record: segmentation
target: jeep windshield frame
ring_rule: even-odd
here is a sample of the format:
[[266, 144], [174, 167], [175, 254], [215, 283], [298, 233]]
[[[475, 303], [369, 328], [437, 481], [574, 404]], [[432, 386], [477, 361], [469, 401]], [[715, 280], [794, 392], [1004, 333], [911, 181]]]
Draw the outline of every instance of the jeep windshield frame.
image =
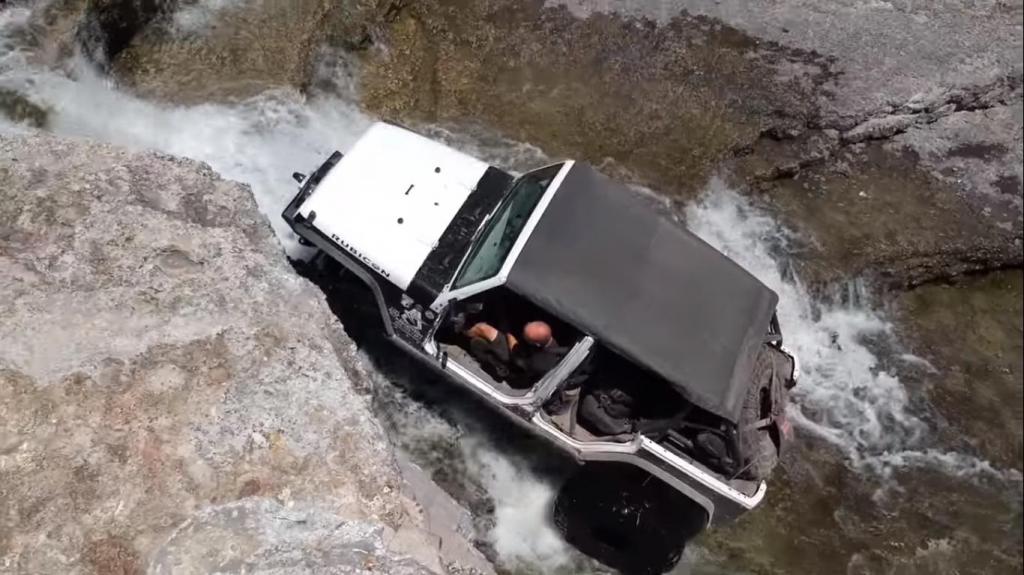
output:
[[479, 232], [452, 285], [452, 289], [464, 288], [493, 278], [499, 274], [533, 213], [550, 186], [565, 165], [560, 163], [535, 170], [523, 175], [516, 180], [486, 223]]

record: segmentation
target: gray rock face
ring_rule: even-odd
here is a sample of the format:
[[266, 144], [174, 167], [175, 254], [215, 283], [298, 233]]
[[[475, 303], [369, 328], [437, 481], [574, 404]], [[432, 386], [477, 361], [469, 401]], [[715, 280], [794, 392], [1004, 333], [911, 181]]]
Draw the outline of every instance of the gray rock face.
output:
[[[384, 434], [368, 408], [368, 383], [354, 348], [314, 287], [295, 275], [246, 187], [220, 179], [207, 165], [153, 153], [135, 154], [102, 145], [38, 136], [0, 139], [0, 416], [0, 573], [135, 572], [150, 561], [157, 572], [169, 565], [191, 565], [186, 571], [204, 572], [215, 563], [228, 572], [260, 563], [269, 572], [325, 572], [315, 566], [358, 555], [369, 563], [339, 562], [338, 573], [370, 571], [370, 564], [396, 566], [383, 572], [414, 573], [443, 570], [442, 544], [429, 545], [428, 522], [409, 493]], [[314, 547], [323, 551], [312, 563], [296, 563]]]
[[[1021, 230], [1021, 143], [1024, 123], [1021, 111], [1022, 50], [1021, 19], [1024, 7], [1020, 1], [935, 2], [835, 0], [829, 2], [792, 0], [550, 0], [546, 4], [562, 5], [581, 18], [604, 12], [651, 19], [663, 25], [682, 14], [708, 16], [761, 40], [821, 55], [829, 59], [832, 76], [815, 95], [822, 126], [842, 131], [842, 143], [895, 139], [897, 149], [914, 151], [929, 174], [953, 188], [996, 227]], [[794, 71], [781, 67], [773, 81], [789, 80]], [[1017, 257], [988, 266], [995, 268], [1016, 264]]]
[[388, 550], [389, 533], [379, 524], [345, 520], [319, 509], [302, 506], [286, 507], [275, 501], [261, 498], [252, 498], [205, 509], [181, 525], [155, 553], [148, 567], [150, 575], [180, 575], [219, 572], [239, 572], [257, 574], [347, 574], [377, 572], [398, 575], [427, 575], [432, 572], [410, 558], [393, 556]]
[[1021, 218], [1022, 209], [1021, 184], [1024, 178], [1024, 104], [1018, 101], [1012, 105], [950, 115], [928, 125], [917, 126], [894, 138], [894, 146], [914, 151], [936, 176], [956, 185], [980, 212], [988, 216], [1000, 225], [1019, 231], [1024, 223]]
[[596, 12], [613, 12], [649, 18], [664, 23], [683, 12], [714, 18], [759, 38], [833, 57], [841, 74], [825, 107], [838, 116], [855, 117], [930, 99], [946, 99], [946, 92], [994, 84], [1007, 77], [1019, 78], [1022, 72], [1020, 23], [1022, 10], [1020, 1], [983, 0], [968, 2], [955, 0], [938, 2], [835, 0], [829, 2], [796, 0], [556, 0], [549, 3], [565, 5], [577, 15], [588, 16]]

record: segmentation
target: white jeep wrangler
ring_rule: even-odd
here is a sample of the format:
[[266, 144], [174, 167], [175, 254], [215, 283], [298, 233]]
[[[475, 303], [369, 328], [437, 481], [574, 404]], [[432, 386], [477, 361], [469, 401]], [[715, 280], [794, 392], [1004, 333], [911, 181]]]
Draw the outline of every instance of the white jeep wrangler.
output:
[[[294, 174], [301, 188], [282, 215], [302, 240], [361, 279], [373, 291], [387, 335], [401, 348], [482, 398], [513, 420], [574, 456], [602, 477], [570, 480], [555, 503], [556, 524], [583, 550], [628, 568], [633, 555], [664, 554], [659, 570], [677, 561], [685, 539], [714, 521], [728, 521], [759, 504], [765, 495], [767, 477], [789, 432], [785, 417], [787, 390], [797, 381], [797, 361], [784, 347], [775, 314], [776, 294], [731, 260], [676, 223], [661, 216], [647, 201], [580, 162], [565, 161], [516, 176], [400, 127], [378, 122], [344, 156], [337, 151], [311, 175]], [[561, 347], [556, 367], [525, 382], [502, 379], [469, 352], [465, 327], [482, 321], [517, 337], [527, 322], [545, 321]], [[651, 488], [662, 491], [658, 505], [649, 504]], [[683, 512], [691, 518], [688, 529], [676, 526]]]

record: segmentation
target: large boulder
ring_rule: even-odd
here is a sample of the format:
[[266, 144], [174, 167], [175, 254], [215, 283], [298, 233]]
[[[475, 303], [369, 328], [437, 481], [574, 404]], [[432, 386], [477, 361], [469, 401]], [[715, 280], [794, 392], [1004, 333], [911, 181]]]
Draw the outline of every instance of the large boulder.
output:
[[[294, 274], [246, 186], [220, 179], [207, 165], [155, 153], [133, 153], [103, 145], [35, 135], [0, 140], [0, 425], [0, 570], [30, 573], [130, 573], [148, 567], [155, 572], [236, 571], [270, 565], [287, 572], [322, 572], [316, 565], [336, 565], [334, 572], [379, 571], [401, 573], [443, 571], [452, 560], [489, 570], [458, 530], [428, 515], [439, 501], [422, 504], [397, 465], [392, 448], [368, 407], [369, 380], [353, 346], [315, 288]], [[443, 533], [431, 533], [432, 522], [445, 527]], [[323, 555], [303, 563], [315, 549]]]
[[343, 519], [319, 509], [300, 506], [286, 507], [275, 501], [263, 498], [251, 498], [204, 509], [175, 530], [153, 556], [149, 564], [149, 572], [155, 575], [179, 575], [231, 571], [256, 574], [268, 573], [348, 574], [352, 573], [377, 572], [395, 575], [430, 575], [431, 571], [411, 558], [396, 556], [388, 550], [389, 536], [381, 525]]

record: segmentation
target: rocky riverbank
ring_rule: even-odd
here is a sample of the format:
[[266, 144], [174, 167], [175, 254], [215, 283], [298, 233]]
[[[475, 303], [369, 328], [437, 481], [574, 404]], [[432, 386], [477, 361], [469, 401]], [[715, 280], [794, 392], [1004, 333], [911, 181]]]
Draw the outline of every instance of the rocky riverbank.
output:
[[[32, 10], [27, 25], [0, 40], [0, 112], [16, 123], [218, 159], [218, 169], [254, 184], [273, 213], [291, 170], [308, 168], [335, 147], [343, 149], [373, 115], [400, 121], [479, 150], [478, 133], [525, 142], [494, 161], [518, 164], [521, 150], [530, 159], [564, 156], [586, 159], [613, 176], [647, 188], [679, 209], [724, 187], [738, 191], [744, 207], [718, 224], [744, 227], [743, 213], [771, 218], [752, 232], [771, 249], [757, 254], [768, 273], [787, 276], [786, 302], [800, 300], [787, 337], [811, 346], [803, 389], [824, 388], [831, 404], [801, 404], [799, 413], [859, 444], [852, 453], [805, 427], [801, 446], [789, 455], [764, 507], [737, 525], [701, 538], [694, 571], [988, 573], [1021, 569], [1020, 427], [1021, 354], [1022, 176], [1021, 1], [931, 3], [776, 0], [641, 0], [275, 1], [183, 0], [179, 2], [55, 0]], [[139, 23], [99, 58], [95, 23]], [[26, 77], [22, 61], [10, 75], [1, 48], [19, 49], [40, 78]], [[98, 81], [73, 54], [83, 48], [104, 66]], [[851, 404], [868, 414], [855, 425], [833, 418]], [[462, 481], [448, 469], [444, 485], [459, 496]], [[486, 515], [488, 495], [477, 493], [473, 508]], [[91, 117], [89, 106], [112, 114], [106, 124]], [[112, 117], [123, 106], [136, 123]], [[257, 145], [284, 133], [267, 151]]]
[[[853, 276], [873, 278], [880, 285], [903, 288], [976, 271], [1022, 266], [1021, 187], [1022, 70], [1018, 60], [1020, 7], [1000, 2], [971, 9], [952, 4], [888, 9], [841, 2], [816, 6], [810, 18], [796, 1], [764, 6], [760, 19], [735, 6], [692, 1], [606, 3], [481, 0], [458, 2], [263, 2], [258, 10], [244, 3], [226, 3], [197, 23], [167, 15], [167, 2], [120, 2], [130, 7], [118, 20], [103, 3], [63, 0], [52, 5], [49, 13], [62, 15], [78, 5], [87, 23], [135, 21], [138, 10], [149, 8], [153, 22], [119, 45], [109, 65], [117, 78], [137, 94], [178, 103], [237, 101], [271, 88], [316, 90], [319, 66], [335, 51], [359, 56], [363, 64], [361, 98], [370, 111], [403, 122], [482, 123], [510, 137], [542, 146], [549, 154], [584, 158], [612, 175], [647, 186], [681, 202], [692, 200], [713, 174], [725, 173], [800, 235], [799, 262], [805, 279], [824, 285]], [[96, 24], [74, 36], [88, 39]], [[181, 13], [197, 9], [184, 2]]]
[[32, 136], [0, 140], [0, 408], [0, 573], [201, 573], [224, 570], [350, 573], [369, 569], [392, 573], [491, 572], [472, 546], [464, 512], [412, 464], [400, 464], [369, 407], [370, 384], [354, 347], [314, 287], [295, 275], [246, 186], [221, 179], [205, 164], [154, 153], [133, 153], [97, 143]]
[[[749, 16], [750, 10], [719, 8], [720, 18], [702, 2], [572, 3], [589, 17], [581, 20], [562, 7], [533, 2], [482, 0], [452, 6], [443, 2], [417, 2], [396, 13], [383, 29], [382, 49], [369, 51], [364, 97], [371, 108], [388, 117], [445, 121], [473, 118], [554, 153], [586, 159], [609, 172], [685, 201], [703, 188], [710, 174], [726, 172], [803, 238], [800, 258], [805, 278], [826, 283], [853, 276], [869, 276], [891, 286], [912, 286], [961, 273], [1021, 265], [1021, 86], [1019, 8], [990, 6], [985, 30], [1006, 42], [976, 44], [974, 27], [955, 27], [949, 20], [960, 14], [973, 23], [984, 17], [949, 5], [890, 15], [900, 21], [927, 16], [977, 51], [969, 55], [986, 63], [978, 71], [957, 60], [929, 61], [927, 78], [918, 78], [920, 64], [872, 52], [891, 48], [893, 56], [917, 41], [939, 54], [965, 48], [918, 26], [881, 26], [864, 34], [881, 45], [849, 51], [852, 32], [881, 17], [871, 8], [834, 3], [817, 7], [822, 22], [794, 19], [797, 2], [764, 6], [766, 19], [778, 19], [782, 33]], [[888, 66], [891, 75], [887, 81], [865, 63], [865, 51]], [[819, 35], [822, 29], [844, 30], [843, 39]], [[953, 131], [951, 126], [991, 126]]]

